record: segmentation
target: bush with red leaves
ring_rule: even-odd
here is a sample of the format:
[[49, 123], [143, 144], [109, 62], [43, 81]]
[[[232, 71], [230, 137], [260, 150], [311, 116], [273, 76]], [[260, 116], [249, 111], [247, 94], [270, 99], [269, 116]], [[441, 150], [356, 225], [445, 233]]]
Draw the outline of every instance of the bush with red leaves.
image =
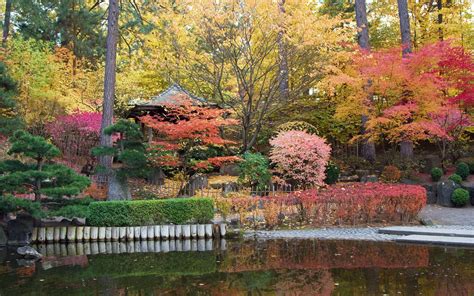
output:
[[415, 185], [372, 183], [354, 183], [352, 184], [340, 184], [321, 189], [314, 189], [296, 192], [290, 194], [286, 196], [264, 197], [244, 197], [232, 199], [232, 206], [241, 215], [255, 214], [270, 205], [273, 210], [288, 216], [296, 216], [300, 222], [319, 226], [340, 225], [354, 225], [370, 223], [406, 223], [414, 220], [421, 209], [425, 206], [427, 197], [425, 187]]

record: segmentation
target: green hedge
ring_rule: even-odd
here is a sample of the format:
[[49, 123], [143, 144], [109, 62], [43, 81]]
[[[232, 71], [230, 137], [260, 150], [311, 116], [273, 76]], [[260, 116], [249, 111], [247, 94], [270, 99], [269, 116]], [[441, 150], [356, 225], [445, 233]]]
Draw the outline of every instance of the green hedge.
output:
[[89, 205], [89, 216], [87, 223], [92, 226], [130, 226], [153, 225], [168, 223], [179, 224], [188, 222], [207, 223], [213, 218], [214, 214], [213, 203], [211, 199], [205, 198], [181, 198], [177, 199], [147, 200], [125, 201], [116, 201], [94, 202]]

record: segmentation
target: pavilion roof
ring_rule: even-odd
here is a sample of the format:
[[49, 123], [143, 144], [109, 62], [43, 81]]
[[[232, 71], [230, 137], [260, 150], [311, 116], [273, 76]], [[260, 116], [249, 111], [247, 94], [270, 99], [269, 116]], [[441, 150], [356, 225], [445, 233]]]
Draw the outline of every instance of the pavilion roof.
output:
[[214, 104], [210, 103], [205, 99], [192, 94], [178, 84], [174, 83], [169, 87], [165, 90], [157, 95], [153, 96], [150, 100], [133, 100], [128, 104], [138, 107], [142, 107], [141, 109], [148, 107], [155, 107], [167, 105], [180, 105], [183, 99], [191, 101], [192, 105], [203, 106], [209, 106]]

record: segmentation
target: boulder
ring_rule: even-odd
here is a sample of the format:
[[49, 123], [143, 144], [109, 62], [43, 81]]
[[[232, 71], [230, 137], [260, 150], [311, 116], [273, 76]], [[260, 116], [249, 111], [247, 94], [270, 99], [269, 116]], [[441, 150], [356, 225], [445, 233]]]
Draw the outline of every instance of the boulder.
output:
[[339, 178], [339, 182], [358, 182], [360, 179], [358, 175], [353, 175], [351, 176], [342, 176]]
[[187, 196], [193, 196], [195, 195], [195, 191], [208, 186], [208, 179], [206, 175], [200, 174], [196, 174], [191, 177], [189, 181], [185, 187], [184, 192], [181, 192], [182, 195]]
[[473, 181], [469, 182], [468, 181], [464, 181], [463, 183], [462, 181], [461, 187], [465, 189], [469, 192], [470, 198], [470, 202], [474, 207], [474, 183]]
[[17, 253], [22, 256], [26, 259], [41, 259], [42, 257], [42, 255], [37, 251], [33, 248], [29, 246], [25, 246], [17, 248]]
[[20, 245], [18, 246], [28, 245], [31, 241], [34, 224], [34, 219], [30, 216], [23, 216], [17, 215], [16, 219], [8, 221], [6, 230], [8, 239], [7, 245], [12, 245]]
[[454, 205], [451, 200], [452, 195], [455, 189], [459, 188], [460, 186], [453, 181], [451, 180], [444, 180], [446, 181], [441, 181], [437, 183], [437, 204], [448, 207], [454, 207]]
[[441, 160], [439, 156], [437, 155], [429, 155], [424, 158], [424, 162], [425, 164], [422, 171], [423, 173], [430, 174], [432, 169], [436, 167], [441, 167]]
[[362, 176], [360, 180], [360, 181], [364, 183], [373, 182], [378, 182], [378, 177], [375, 175], [365, 175], [367, 176]]
[[5, 232], [3, 228], [3, 227], [0, 226], [0, 247], [3, 247], [7, 245], [7, 240], [8, 240]]
[[437, 188], [436, 184], [428, 183], [421, 185], [426, 189], [427, 193], [427, 204], [436, 204], [437, 202]]
[[227, 164], [221, 166], [219, 172], [221, 174], [235, 176], [239, 176], [240, 172], [239, 165], [237, 164]]

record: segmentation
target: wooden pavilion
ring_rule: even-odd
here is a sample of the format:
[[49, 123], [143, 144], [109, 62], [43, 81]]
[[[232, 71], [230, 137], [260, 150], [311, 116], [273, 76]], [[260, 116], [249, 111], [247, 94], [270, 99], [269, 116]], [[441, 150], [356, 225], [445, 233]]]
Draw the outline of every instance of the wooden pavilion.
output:
[[[192, 105], [211, 108], [220, 108], [217, 104], [208, 102], [207, 100], [191, 93], [178, 84], [174, 83], [164, 91], [152, 97], [148, 100], [133, 100], [128, 104], [132, 107], [127, 118], [133, 118], [137, 123], [139, 117], [147, 115], [160, 115], [162, 116], [167, 114], [167, 108], [174, 105], [178, 106], [182, 104], [183, 100], [191, 102]], [[152, 141], [153, 133], [151, 129], [143, 127], [145, 135], [147, 135], [148, 141]]]

